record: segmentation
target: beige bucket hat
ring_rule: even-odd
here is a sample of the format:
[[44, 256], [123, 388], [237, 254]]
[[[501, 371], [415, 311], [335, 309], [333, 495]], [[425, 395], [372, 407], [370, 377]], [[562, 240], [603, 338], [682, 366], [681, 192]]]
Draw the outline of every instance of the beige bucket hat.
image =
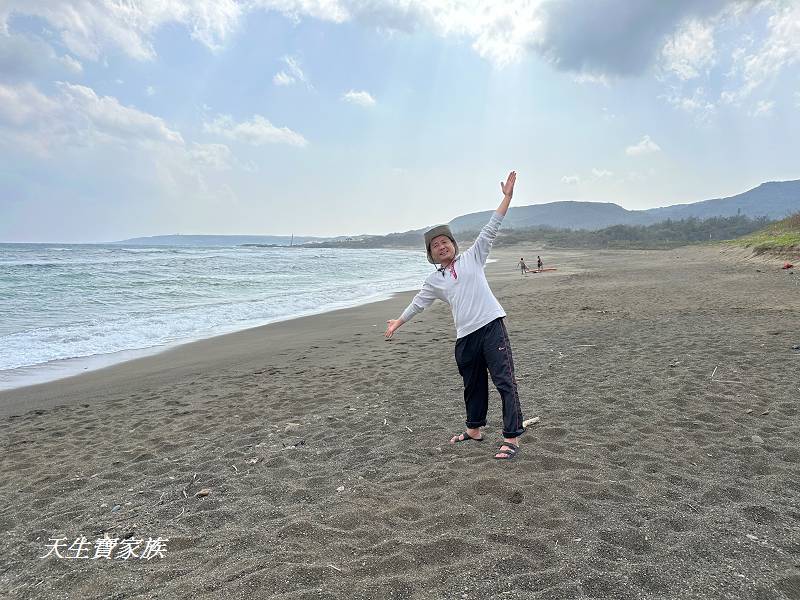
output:
[[432, 264], [437, 264], [437, 262], [433, 259], [430, 248], [431, 242], [434, 238], [443, 235], [447, 236], [452, 242], [455, 248], [455, 255], [458, 256], [458, 245], [448, 225], [439, 225], [427, 231], [424, 236], [425, 240], [428, 261]]

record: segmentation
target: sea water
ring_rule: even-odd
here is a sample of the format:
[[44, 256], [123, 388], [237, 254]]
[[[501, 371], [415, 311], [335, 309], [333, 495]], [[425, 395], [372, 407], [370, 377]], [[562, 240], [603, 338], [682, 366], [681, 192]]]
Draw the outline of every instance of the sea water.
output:
[[279, 321], [388, 298], [393, 292], [418, 288], [432, 267], [426, 261], [424, 251], [325, 249], [278, 247], [127, 247], [115, 245], [0, 244], [0, 390], [59, 378], [158, 351], [177, 344]]

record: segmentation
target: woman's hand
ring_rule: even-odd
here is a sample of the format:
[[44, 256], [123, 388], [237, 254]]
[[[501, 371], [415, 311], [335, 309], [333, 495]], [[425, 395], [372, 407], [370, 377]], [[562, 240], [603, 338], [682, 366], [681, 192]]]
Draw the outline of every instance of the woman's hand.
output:
[[501, 189], [505, 197], [509, 198], [513, 197], [514, 186], [516, 178], [516, 172], [512, 170], [509, 174], [507, 179], [505, 183], [501, 182], [500, 181]]
[[405, 322], [399, 319], [394, 320], [388, 320], [387, 323], [388, 325], [385, 334], [384, 334], [387, 339], [392, 337], [394, 331], [398, 329], [398, 328]]

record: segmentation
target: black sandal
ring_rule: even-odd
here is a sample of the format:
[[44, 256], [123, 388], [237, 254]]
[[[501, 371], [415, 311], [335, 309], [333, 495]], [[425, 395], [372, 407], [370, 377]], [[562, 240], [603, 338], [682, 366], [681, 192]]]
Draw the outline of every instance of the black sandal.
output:
[[[455, 444], [468, 441], [475, 441], [479, 442], [485, 439], [482, 437], [478, 438], [470, 436], [465, 430], [462, 434], [458, 434], [464, 438], [462, 439], [457, 439], [451, 444]], [[455, 436], [457, 438], [460, 436]]]
[[[494, 458], [497, 460], [512, 460], [516, 455], [520, 447], [512, 443], [505, 442], [501, 444], [501, 445], [496, 454], [504, 454], [507, 456], [501, 457], [495, 456]], [[503, 446], [507, 447], [507, 450], [502, 450]]]

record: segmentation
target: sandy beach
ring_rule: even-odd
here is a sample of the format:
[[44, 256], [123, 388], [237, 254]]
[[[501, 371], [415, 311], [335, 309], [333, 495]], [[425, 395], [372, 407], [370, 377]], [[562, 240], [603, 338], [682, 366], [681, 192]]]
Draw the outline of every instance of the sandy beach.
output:
[[[527, 431], [515, 461], [492, 460], [501, 430], [500, 399], [492, 389], [486, 441], [450, 446], [447, 439], [464, 429], [462, 387], [453, 356], [455, 336], [448, 307], [439, 303], [399, 330], [392, 341], [383, 340], [386, 319], [396, 317], [413, 295], [221, 336], [65, 380], [0, 393], [0, 438], [3, 444], [0, 516], [0, 596], [6, 598], [299, 598], [800, 599], [800, 349], [800, 276], [772, 261], [711, 247], [658, 251], [551, 251], [542, 257], [559, 271], [522, 277], [514, 266], [520, 255], [535, 263], [536, 247], [495, 250], [487, 270], [494, 292], [506, 310], [524, 415], [541, 419]], [[149, 559], [93, 559], [44, 557], [53, 538], [96, 540], [104, 538], [166, 539], [164, 555]]]

